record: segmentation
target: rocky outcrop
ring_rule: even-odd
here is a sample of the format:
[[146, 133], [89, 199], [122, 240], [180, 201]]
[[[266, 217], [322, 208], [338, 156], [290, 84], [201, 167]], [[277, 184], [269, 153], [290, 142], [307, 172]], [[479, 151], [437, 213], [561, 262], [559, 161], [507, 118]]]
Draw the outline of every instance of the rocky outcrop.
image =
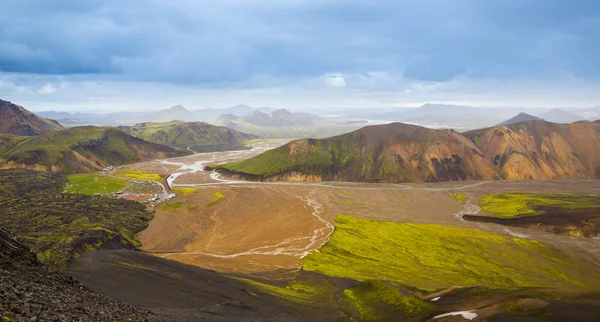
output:
[[158, 321], [154, 314], [144, 309], [137, 308], [127, 304], [115, 301], [90, 290], [72, 278], [59, 271], [50, 269], [39, 262], [35, 254], [31, 253], [26, 245], [17, 240], [10, 232], [0, 228], [0, 321]]

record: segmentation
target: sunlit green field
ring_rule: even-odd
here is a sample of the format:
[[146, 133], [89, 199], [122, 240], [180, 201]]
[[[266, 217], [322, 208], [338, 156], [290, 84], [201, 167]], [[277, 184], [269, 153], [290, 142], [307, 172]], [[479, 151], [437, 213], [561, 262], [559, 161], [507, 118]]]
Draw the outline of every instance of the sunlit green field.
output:
[[586, 209], [598, 209], [600, 212], [600, 197], [562, 194], [498, 194], [496, 195], [485, 195], [480, 198], [479, 205], [482, 209], [482, 214], [502, 218], [541, 214], [545, 211], [572, 211]]
[[85, 174], [76, 174], [68, 176], [67, 187], [67, 192], [72, 193], [79, 193], [81, 194], [92, 195], [96, 193], [110, 193], [119, 191], [129, 185], [129, 183], [120, 179], [107, 176], [103, 176], [93, 173], [89, 173]]
[[375, 221], [339, 215], [335, 223], [335, 230], [327, 244], [303, 259], [303, 270], [314, 271], [330, 276], [351, 278], [361, 281], [374, 279], [397, 282], [428, 290], [458, 285], [463, 286], [524, 287], [571, 285], [583, 288], [590, 280], [583, 281], [569, 275], [568, 271], [579, 271], [579, 266], [557, 250], [534, 240], [516, 238], [469, 229], [429, 224], [410, 224]]
[[118, 172], [114, 175], [121, 178], [122, 178], [141, 181], [159, 181], [159, 183], [162, 179], [161, 175], [150, 173], [143, 173], [142, 171], [136, 170], [128, 170], [130, 171], [122, 172]]

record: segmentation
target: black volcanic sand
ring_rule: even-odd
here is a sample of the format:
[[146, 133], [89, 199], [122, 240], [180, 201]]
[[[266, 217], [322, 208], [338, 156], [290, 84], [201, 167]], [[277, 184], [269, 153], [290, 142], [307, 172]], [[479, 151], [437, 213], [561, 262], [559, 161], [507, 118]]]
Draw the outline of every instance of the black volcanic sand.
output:
[[324, 312], [301, 312], [312, 318], [304, 318], [294, 311], [293, 306], [273, 296], [248, 289], [248, 285], [240, 281], [220, 275], [216, 272], [134, 251], [96, 251], [84, 254], [69, 266], [67, 273], [91, 288], [112, 298], [142, 307], [147, 308], [170, 321], [193, 321], [197, 320], [216, 321], [315, 321]]
[[[67, 272], [91, 288], [112, 298], [149, 309], [167, 321], [349, 321], [343, 317], [344, 305], [339, 296], [343, 290], [357, 285], [357, 281], [333, 278], [310, 272], [300, 271], [295, 279], [301, 282], [321, 283], [332, 286], [331, 290], [339, 302], [325, 311], [327, 304], [321, 305], [317, 303], [313, 306], [288, 302], [261, 292], [248, 284], [215, 272], [133, 251], [97, 251], [88, 253], [74, 261]], [[596, 321], [600, 313], [600, 294], [562, 294], [553, 289], [535, 288], [507, 289], [492, 289], [484, 287], [459, 288], [455, 287], [428, 293], [406, 286], [397, 285], [405, 294], [410, 294], [434, 306], [434, 310], [426, 316], [418, 319], [438, 321], [435, 316], [451, 312], [472, 310], [478, 314], [477, 320], [504, 321]], [[395, 316], [381, 316], [384, 321], [402, 321], [405, 317]], [[463, 321], [462, 316], [446, 317], [443, 321]]]

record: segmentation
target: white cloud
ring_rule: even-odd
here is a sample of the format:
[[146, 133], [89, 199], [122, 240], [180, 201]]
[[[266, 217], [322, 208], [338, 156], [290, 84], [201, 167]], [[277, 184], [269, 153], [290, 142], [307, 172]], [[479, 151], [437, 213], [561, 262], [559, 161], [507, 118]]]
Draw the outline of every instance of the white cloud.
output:
[[56, 92], [56, 88], [51, 84], [46, 84], [40, 88], [37, 92], [44, 95], [51, 94], [55, 92]]
[[340, 73], [331, 73], [333, 74], [329, 74], [325, 75], [325, 79], [327, 86], [332, 87], [345, 87], [346, 83], [344, 75]]

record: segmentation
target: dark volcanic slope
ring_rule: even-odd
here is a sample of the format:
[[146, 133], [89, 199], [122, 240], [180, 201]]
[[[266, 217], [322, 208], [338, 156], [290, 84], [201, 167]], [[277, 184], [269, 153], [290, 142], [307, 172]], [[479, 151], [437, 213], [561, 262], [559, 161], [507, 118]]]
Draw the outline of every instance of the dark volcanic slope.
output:
[[[248, 285], [232, 278], [225, 277], [215, 272], [133, 251], [98, 251], [87, 253], [75, 261], [68, 269], [68, 273], [95, 290], [116, 299], [142, 307], [148, 308], [170, 321], [306, 321], [293, 313], [291, 308], [286, 308], [281, 300], [254, 290], [250, 291]], [[310, 309], [304, 308], [306, 314], [310, 315]], [[293, 311], [304, 309], [299, 307]]]
[[185, 155], [191, 152], [145, 141], [127, 134], [113, 127], [82, 126], [49, 133], [31, 138], [7, 149], [0, 157], [0, 168], [26, 168], [38, 170], [49, 170], [68, 173], [95, 171], [108, 166], [113, 166], [159, 158], [171, 157]]
[[559, 124], [541, 121], [530, 121], [508, 126], [496, 127], [468, 132], [464, 135], [475, 142], [479, 148], [500, 170], [506, 179], [542, 179], [565, 178], [600, 178], [600, 124], [584, 121], [567, 124]]
[[474, 143], [470, 141], [454, 130], [435, 130], [408, 124], [394, 123], [385, 125], [369, 126], [350, 133], [326, 139], [308, 139], [298, 140], [245, 161], [218, 166], [222, 172], [239, 174], [252, 179], [266, 180], [273, 179], [292, 179], [362, 181], [395, 182], [466, 180], [471, 179], [491, 179], [497, 176], [490, 161], [486, 159]]
[[153, 314], [146, 310], [133, 307], [127, 304], [117, 302], [90, 290], [73, 279], [58, 271], [49, 269], [37, 261], [36, 256], [28, 250], [27, 246], [18, 241], [6, 230], [0, 228], [0, 321], [7, 321], [160, 321]]
[[60, 124], [54, 121], [40, 117], [20, 106], [12, 103], [8, 101], [0, 100], [0, 133], [4, 133], [9, 134], [25, 136], [33, 136], [53, 131], [59, 130], [63, 128]]

